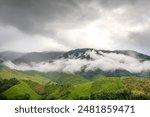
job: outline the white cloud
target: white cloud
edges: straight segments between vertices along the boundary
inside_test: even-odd
[[[89,55],[92,59],[93,60],[80,59],[71,57],[73,58],[71,59],[61,59],[55,60],[52,62],[31,63],[29,64],[21,63],[23,64],[16,65],[9,61],[4,63],[7,66],[12,69],[23,70],[35,70],[43,72],[55,71],[60,72],[64,72],[71,73],[80,72],[84,67],[86,71],[99,69],[105,71],[113,71],[119,69],[121,69],[126,70],[130,72],[137,73],[144,71],[150,71],[150,61],[145,61],[141,62],[138,58],[133,57],[122,54],[108,53],[104,53],[100,51],[99,53],[104,55],[99,55],[94,51],[89,51],[85,53],[85,55]]]

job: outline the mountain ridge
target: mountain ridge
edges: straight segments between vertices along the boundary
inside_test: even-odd
[[[150,55],[145,54],[132,50],[105,50],[90,48],[78,48],[80,49],[76,49],[68,51],[64,52],[66,51],[51,51],[35,52],[30,52],[24,53],[12,51],[4,51],[0,52],[0,62],[5,61],[9,61],[9,60],[15,63],[19,63],[23,62],[27,63],[28,62],[39,62],[49,60],[58,59],[64,57],[64,58],[68,58],[69,55],[74,54],[75,56],[79,54],[77,53],[83,53],[83,54],[87,51],[96,51],[97,54],[101,55],[103,54],[99,53],[100,51],[104,53],[111,53],[122,54],[127,55],[133,57],[138,57],[138,58],[142,57],[143,59],[150,60]],[[46,56],[47,57],[42,57],[42,56]],[[84,58],[83,56],[82,58]]]
[[[60,58],[62,57],[67,58],[71,55],[75,55],[78,59],[77,55],[78,57],[79,53],[85,54],[85,52],[90,51],[94,51],[98,54],[104,56],[100,53],[99,52],[107,53],[111,53],[122,54],[127,55],[133,57],[138,57],[138,58],[142,57],[143,59],[150,60],[150,56],[133,50],[112,50],[114,51],[108,50],[98,50],[91,48],[83,48],[81,49],[77,49],[69,51],[63,54]],[[85,57],[80,57],[83,58]],[[89,59],[88,57],[87,59]]]
[[[95,75],[114,76],[120,77],[123,76],[131,76],[146,77],[150,77],[150,56],[131,50],[112,50],[114,51],[106,50],[98,50],[90,48],[83,48],[81,49],[77,49],[66,52],[36,52],[28,53],[12,61],[8,62],[2,61],[0,66],[4,66],[11,69],[15,69],[23,71],[33,70],[43,72],[63,72],[82,75],[88,77],[90,76],[90,78],[95,77]]]

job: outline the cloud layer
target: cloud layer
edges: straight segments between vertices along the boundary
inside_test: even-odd
[[[49,62],[33,63],[27,64],[23,63],[18,65],[13,64],[12,62],[8,61],[4,63],[5,65],[12,69],[23,70],[23,71],[28,70],[34,70],[44,72],[52,72],[56,71],[57,72],[61,72],[72,73],[79,72],[84,69],[86,71],[92,71],[100,69],[100,70],[107,71],[111,71],[118,70],[123,69],[121,70],[126,70],[133,73],[137,73],[145,71],[150,71],[150,61],[142,61],[141,63],[140,59],[122,54],[110,53],[104,53],[100,51],[98,52],[102,54],[102,55],[97,54],[95,51],[88,51],[84,54],[90,56],[91,60],[81,59],[73,56],[66,59],[62,58],[57,60],[52,61],[54,62]]]

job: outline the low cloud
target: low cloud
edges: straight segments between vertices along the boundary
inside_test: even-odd
[[[86,71],[93,71],[99,69],[105,71],[112,71],[120,69],[130,71],[128,72],[137,73],[144,71],[150,71],[150,61],[141,61],[139,58],[133,57],[137,55],[131,56],[126,55],[122,54],[110,53],[104,53],[101,51],[100,50],[98,55],[96,52],[97,51],[89,51],[85,53],[85,55],[89,55],[91,59],[91,60],[76,58],[78,57],[71,56],[67,59],[62,58],[51,62],[47,62],[35,63],[33,62],[29,64],[21,63],[23,64],[16,65],[13,63],[9,61],[3,63],[6,65],[6,66],[12,69],[22,70],[23,71],[30,70],[34,70],[42,72],[55,72],[53,71],[59,72],[74,73],[79,72],[84,69]]]

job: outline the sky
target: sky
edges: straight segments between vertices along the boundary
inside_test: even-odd
[[[90,48],[112,50],[133,50],[141,52],[150,55],[150,40],[149,36],[150,32],[150,0],[0,0],[0,51],[18,51],[22,52],[41,51],[67,51],[72,49],[81,48]]]

